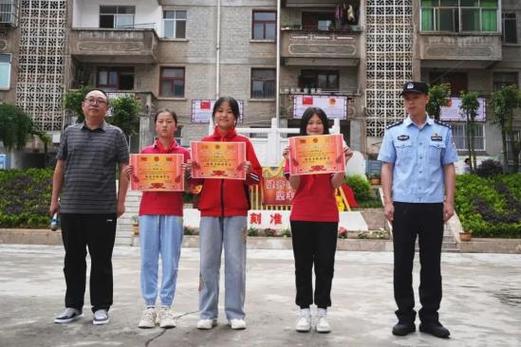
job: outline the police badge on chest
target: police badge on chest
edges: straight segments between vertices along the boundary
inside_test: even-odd
[[[436,133],[434,133],[431,137],[431,141],[435,141],[440,142],[443,140],[442,136]]]

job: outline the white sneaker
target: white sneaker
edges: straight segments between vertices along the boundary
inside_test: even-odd
[[[170,308],[171,307],[162,306],[159,311],[158,318],[159,320],[159,324],[160,328],[172,328],[176,327],[176,323],[174,315]]]
[[[110,319],[108,313],[108,311],[104,309],[99,309],[94,312],[93,324],[96,325],[103,325],[109,323]]]
[[[54,322],[60,324],[64,324],[72,322],[76,320],[77,320],[83,316],[82,312],[76,309],[72,308],[66,308],[63,313],[62,313],[55,317],[55,318]]]
[[[200,319],[197,323],[197,329],[204,330],[209,330],[216,326],[217,324],[217,320],[215,319]]]
[[[229,320],[229,322],[231,329],[236,330],[241,330],[246,329],[246,324],[244,319],[233,319]]]
[[[301,332],[309,332],[311,328],[311,317],[309,309],[301,309],[296,325],[296,331]]]
[[[326,315],[322,315],[318,317],[318,320],[316,324],[316,331],[320,333],[327,333],[331,332],[331,328],[328,322],[327,317]]]
[[[156,314],[155,307],[146,307],[143,312],[141,319],[138,325],[139,328],[154,328],[156,324]]]

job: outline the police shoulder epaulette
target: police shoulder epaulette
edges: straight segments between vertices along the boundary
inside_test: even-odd
[[[435,123],[442,126],[449,127],[447,128],[451,129],[451,125],[447,123],[437,120],[435,120]]]
[[[399,120],[401,121],[398,121],[387,126],[386,129],[390,129],[391,128],[399,125],[403,123],[403,120]]]

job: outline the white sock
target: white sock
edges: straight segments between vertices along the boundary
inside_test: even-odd
[[[300,311],[300,315],[303,316],[309,316],[311,315],[310,310],[309,308],[301,308]]]

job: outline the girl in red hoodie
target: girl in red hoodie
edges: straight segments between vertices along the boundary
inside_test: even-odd
[[[243,163],[247,176],[245,181],[238,180],[216,179],[193,180],[194,184],[202,184],[198,208],[201,212],[200,233],[200,319],[197,324],[197,328],[205,330],[211,329],[217,324],[218,308],[220,262],[223,246],[225,257],[225,314],[232,329],[246,329],[244,316],[246,252],[247,220],[247,212],[249,208],[249,185],[259,184],[262,173],[262,169],[255,154],[253,146],[247,137],[237,134],[235,128],[240,114],[238,102],[233,97],[221,97],[216,102],[213,109],[212,117],[216,125],[214,133],[202,139],[202,141],[241,142],[246,143],[246,161]]]

